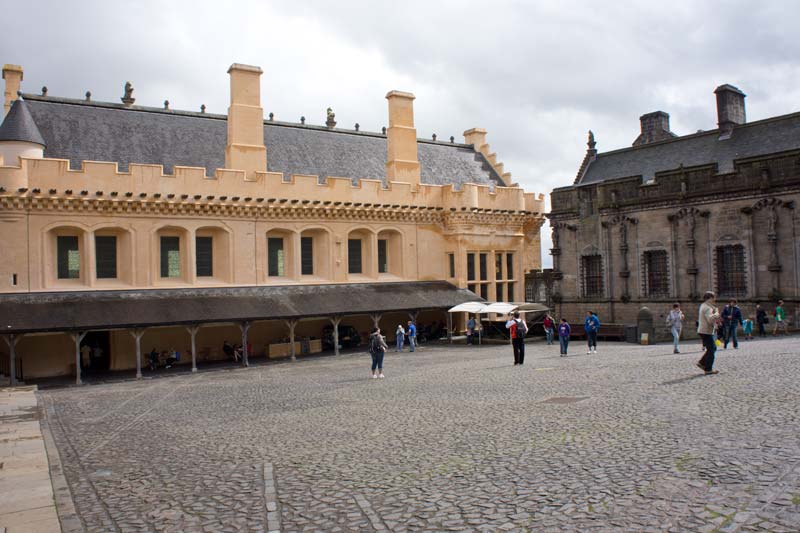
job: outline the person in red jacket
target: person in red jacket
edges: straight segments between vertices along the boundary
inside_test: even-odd
[[[553,318],[547,313],[543,321],[543,326],[545,331],[546,337],[547,345],[553,345],[553,339],[555,327],[555,323]]]
[[[520,319],[520,315],[518,311],[513,313],[513,318],[509,319],[506,324],[506,328],[510,330],[511,337],[514,356],[514,365],[523,365],[525,352],[524,342],[524,338],[528,331],[525,321]]]

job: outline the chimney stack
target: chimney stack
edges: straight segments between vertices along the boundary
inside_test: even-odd
[[[641,133],[633,143],[633,146],[638,146],[669,139],[677,136],[669,130],[669,114],[662,111],[656,111],[640,116]]]
[[[745,105],[744,99],[746,95],[736,87],[728,84],[724,84],[716,88],[714,92],[716,95],[718,119],[718,125],[723,135],[729,136],[735,126],[745,124],[746,120]]]
[[[389,126],[387,130],[387,151],[386,174],[387,181],[398,181],[407,182],[417,186],[420,182],[420,164],[418,159],[416,130],[414,126],[413,106],[414,94],[398,91],[390,91],[387,95],[389,114]]]
[[[260,67],[233,63],[228,71],[230,78],[230,103],[227,122],[228,128],[228,135],[225,156],[225,168],[245,171],[248,177],[252,177],[255,172],[266,172],[267,168],[266,148],[264,142],[263,110],[260,103],[260,77],[263,72]]]
[[[17,98],[17,93],[20,91],[21,83],[23,79],[23,69],[20,65],[4,64],[2,71],[2,77],[5,81],[4,100],[4,118],[8,113],[12,104]]]

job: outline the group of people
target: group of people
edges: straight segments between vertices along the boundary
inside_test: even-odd
[[[227,358],[231,359],[234,362],[239,362],[243,359],[244,349],[241,344],[232,344],[225,340],[224,340],[222,348],[223,352]],[[252,346],[248,341],[247,346],[247,351],[248,355],[252,354]]]
[[[568,349],[571,333],[571,327],[566,318],[561,318],[560,323],[556,326],[555,320],[551,315],[547,314],[543,321],[543,325],[545,332],[547,345],[552,345],[554,336],[557,332],[560,346],[560,355],[563,357],[568,355]],[[597,338],[601,324],[598,316],[594,311],[588,310],[584,322],[584,329],[587,339],[587,354],[597,354]]]
[[[375,327],[370,334],[368,345],[368,350],[371,356],[372,362],[370,375],[372,379],[384,379],[383,366],[385,356],[385,352],[389,349],[384,336],[382,335],[379,327]],[[402,324],[398,324],[396,331],[396,352],[402,352],[406,337],[408,339],[410,348],[410,352],[415,352],[417,344],[417,328],[413,321],[409,320],[405,329]]]
[[[180,353],[173,348],[168,351],[164,350],[159,353],[154,346],[148,356],[149,368],[151,371],[155,371],[162,363],[168,370],[171,366],[180,361]]]

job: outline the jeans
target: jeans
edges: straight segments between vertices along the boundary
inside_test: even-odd
[[[410,353],[415,351],[416,341],[416,336],[409,336]]]
[[[671,329],[671,333],[673,337],[674,350],[679,352],[679,343],[681,332],[681,328],[673,327]]]
[[[710,334],[704,334],[700,334],[705,349],[705,353],[699,362],[700,364],[706,372],[710,372],[713,368],[715,357],[716,347],[714,335]]]
[[[764,322],[758,322],[758,328],[759,336],[766,336],[765,326]]]
[[[524,338],[512,338],[512,344],[514,356],[514,364],[522,365],[524,362],[525,351]]]
[[[738,322],[733,321],[725,326],[725,332],[724,347],[727,348],[729,342],[732,341],[734,348],[738,348],[738,343],[737,334]]]
[[[593,347],[596,351],[597,341],[597,330],[592,330],[594,331],[588,331],[587,334],[587,338],[588,346],[591,350]]]
[[[545,328],[546,337],[547,343],[547,345],[552,345],[554,330],[553,328]]]
[[[372,366],[371,368],[373,372],[377,369],[382,370],[383,363],[385,352],[382,350],[378,350],[377,352],[371,353],[372,359]]]
[[[567,353],[568,346],[569,342],[569,337],[563,336],[559,336],[560,346],[562,355],[566,355]]]
[[[396,351],[401,351],[403,350],[404,340],[404,334],[399,334],[397,335],[396,344]]]

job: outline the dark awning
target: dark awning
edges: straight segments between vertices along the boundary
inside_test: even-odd
[[[460,289],[445,281],[418,282],[264,286],[223,288],[192,288],[119,291],[81,291],[48,293],[0,294],[0,334],[18,333],[113,329],[203,323],[216,323],[281,319],[290,319],[436,309],[446,309],[463,302],[482,300],[467,289]]]

